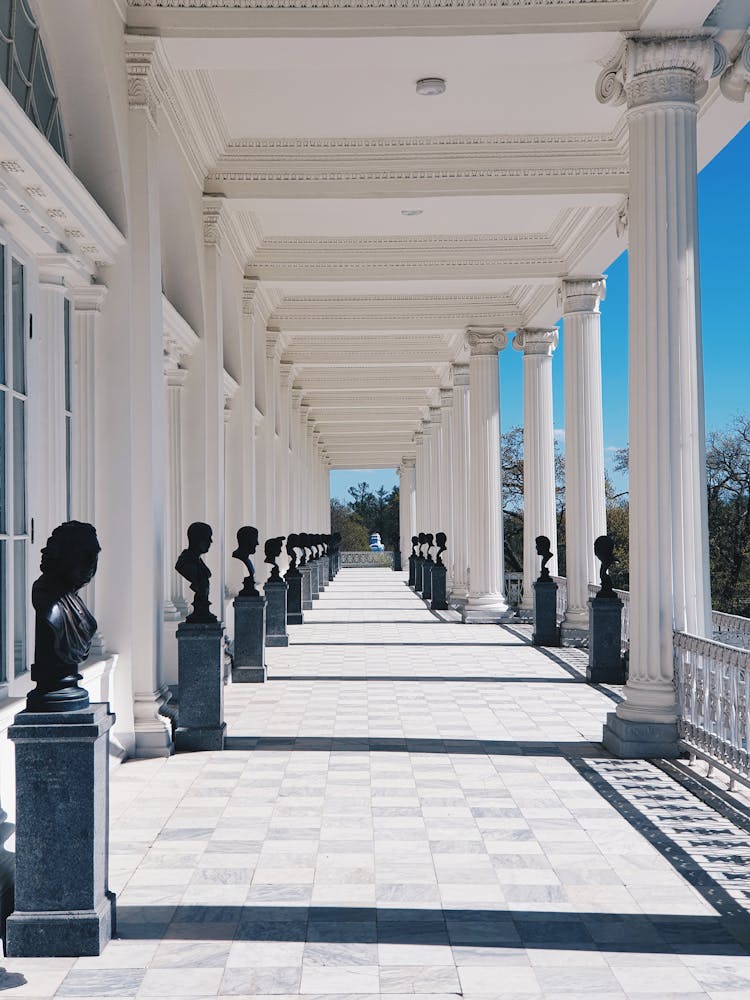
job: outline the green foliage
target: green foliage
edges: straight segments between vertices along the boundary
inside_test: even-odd
[[[738,416],[728,430],[708,434],[706,456],[712,599],[713,607],[721,611],[750,617],[750,416]]]
[[[383,486],[373,493],[367,482],[361,482],[356,486],[348,488],[351,499],[347,504],[332,498],[331,505],[332,531],[339,531],[342,536],[342,551],[369,551],[369,535],[375,532],[380,534],[383,544],[388,551],[399,547],[399,489],[395,486],[389,493]]]

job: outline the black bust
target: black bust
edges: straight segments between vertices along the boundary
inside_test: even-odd
[[[419,539],[417,535],[411,536],[412,557],[413,555],[416,559],[419,555],[418,548],[419,543]]]
[[[594,543],[594,550],[595,556],[601,561],[600,574],[600,579],[601,587],[599,593],[596,595],[597,599],[616,599],[617,595],[613,587],[609,573],[609,569],[612,564],[617,561],[614,555],[614,543],[611,537],[607,535],[597,537]]]
[[[422,550],[427,541],[427,537],[423,531],[418,534],[418,550],[417,554],[418,558],[425,559],[425,556]]]
[[[279,566],[276,561],[282,552],[283,544],[285,536],[280,536],[266,540],[264,547],[265,559],[265,563],[271,566],[271,572],[269,578],[270,581],[277,581],[281,579]]]
[[[296,550],[301,547],[299,535],[294,533],[287,536],[286,543],[286,551],[290,561],[289,567],[286,575],[299,575],[297,568],[297,555]]]
[[[250,526],[242,526],[237,533],[237,547],[231,555],[244,565],[248,573],[243,582],[243,586],[238,596],[243,597],[259,597],[260,595],[255,585],[255,571],[250,556],[256,552],[259,539],[259,534],[257,528]]]
[[[175,565],[176,571],[190,582],[191,589],[194,593],[193,612],[185,618],[187,623],[216,623],[218,618],[210,612],[209,591],[211,573],[201,557],[207,553],[212,543],[212,528],[204,522],[194,522],[187,529],[188,546],[180,554]]]
[[[427,547],[426,557],[427,561],[432,563],[434,561],[431,553],[431,549],[434,543],[434,537],[432,533],[425,533],[425,543]]]
[[[41,575],[32,585],[32,603],[36,613],[35,628],[35,655],[30,677],[37,685],[27,696],[27,710],[35,712],[58,712],[85,709],[89,704],[88,692],[77,684],[82,679],[77,668],[88,656],[97,624],[77,592],[92,580],[96,572],[100,548],[95,529],[91,524],[70,520],[58,526],[52,533],[42,551]]]
[[[540,575],[537,582],[551,582],[551,576],[547,564],[553,556],[550,540],[547,536],[541,535],[536,537],[535,541],[537,554],[542,558]]]
[[[306,566],[308,557],[307,552],[309,545],[309,538],[308,533],[297,533],[298,543],[298,547],[301,551],[301,556],[299,562],[299,566]]]
[[[447,549],[447,535],[443,532],[438,532],[435,537],[435,541],[438,548],[438,551],[436,555],[435,561],[437,565],[443,566],[444,564],[442,560],[442,553]]]

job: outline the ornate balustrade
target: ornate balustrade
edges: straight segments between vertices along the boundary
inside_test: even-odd
[[[748,710],[750,699],[750,650],[683,633],[674,633],[675,675],[680,715],[678,723],[680,739],[690,753],[701,757],[730,775],[733,782],[736,778],[750,785],[750,728]]]
[[[730,645],[739,646],[750,650],[750,619],[714,610],[712,616],[713,636],[715,640],[725,642]]]
[[[380,552],[367,551],[355,552],[347,552],[343,551],[340,553],[341,559],[341,568],[393,568],[394,553],[392,551]]]

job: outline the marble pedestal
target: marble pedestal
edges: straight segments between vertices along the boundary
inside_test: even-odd
[[[425,601],[430,602],[432,598],[432,571],[435,564],[426,559],[423,568],[423,577],[422,596]]]
[[[560,632],[557,622],[557,597],[558,587],[554,581],[538,580],[532,584],[533,596],[534,631],[532,637],[532,645],[555,647],[560,646]]]
[[[640,722],[620,718],[616,713],[608,713],[604,728],[602,741],[606,749],[614,755],[623,759],[651,759],[662,758],[673,759],[682,755],[683,751],[679,746],[677,723]]]
[[[621,651],[621,620],[623,604],[618,598],[596,598],[589,599],[589,661],[587,667],[587,680],[592,683],[617,684],[626,684],[625,666]]]
[[[409,568],[408,587],[415,587],[416,569],[416,558],[412,553],[408,559]]]
[[[287,584],[283,579],[273,580],[269,579],[264,586],[264,592],[267,604],[266,613],[266,646],[271,647],[287,647],[289,642],[286,627],[287,617]]]
[[[414,588],[416,593],[421,593],[423,588],[423,581],[425,560],[421,556],[415,558],[415,577]]]
[[[187,751],[222,750],[226,726],[223,718],[223,627],[221,623],[194,623],[182,622],[177,630],[178,650],[178,723],[174,740],[176,749]]]
[[[297,569],[287,571],[284,578],[287,584],[287,616],[286,614],[287,625],[303,624],[303,613],[302,590],[303,577],[301,572]]]
[[[441,610],[448,610],[449,606],[447,600],[446,587],[447,569],[444,565],[438,564],[433,564],[431,574],[431,589],[432,597],[430,606],[432,611]]]
[[[313,605],[312,596],[312,572],[309,563],[299,567],[302,577],[302,607],[303,611],[312,609]]]
[[[266,600],[263,596],[251,597],[238,596],[234,601],[234,657],[232,675],[232,683],[262,683],[266,680],[265,657],[265,630]]]
[[[335,556],[331,553],[328,557],[328,572],[329,580],[332,581],[336,575],[335,564]]]
[[[393,572],[402,572],[402,562],[401,553],[399,549],[395,549],[393,555]]]
[[[319,567],[319,586],[322,593],[329,582],[328,577],[328,562],[327,557],[323,556],[319,561],[318,565]]]
[[[311,586],[312,600],[315,601],[319,599],[320,591],[320,585],[319,568],[317,560],[308,563],[311,573]]]
[[[6,956],[16,957],[71,957],[100,955],[115,931],[115,895],[108,890],[108,835],[109,732],[115,719],[107,704],[91,704],[89,708],[74,712],[38,713],[23,711],[17,715],[7,734],[15,745],[16,809],[15,909],[7,921]]]

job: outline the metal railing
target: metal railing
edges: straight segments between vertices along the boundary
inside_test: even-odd
[[[750,619],[714,610],[712,614],[712,620],[713,636],[715,640],[725,642],[732,645],[750,649]]]
[[[680,716],[678,726],[680,739],[689,752],[702,758],[729,774],[732,781],[736,778],[750,785],[750,717],[748,711],[750,700],[750,650],[679,632],[674,632],[675,678]]]

